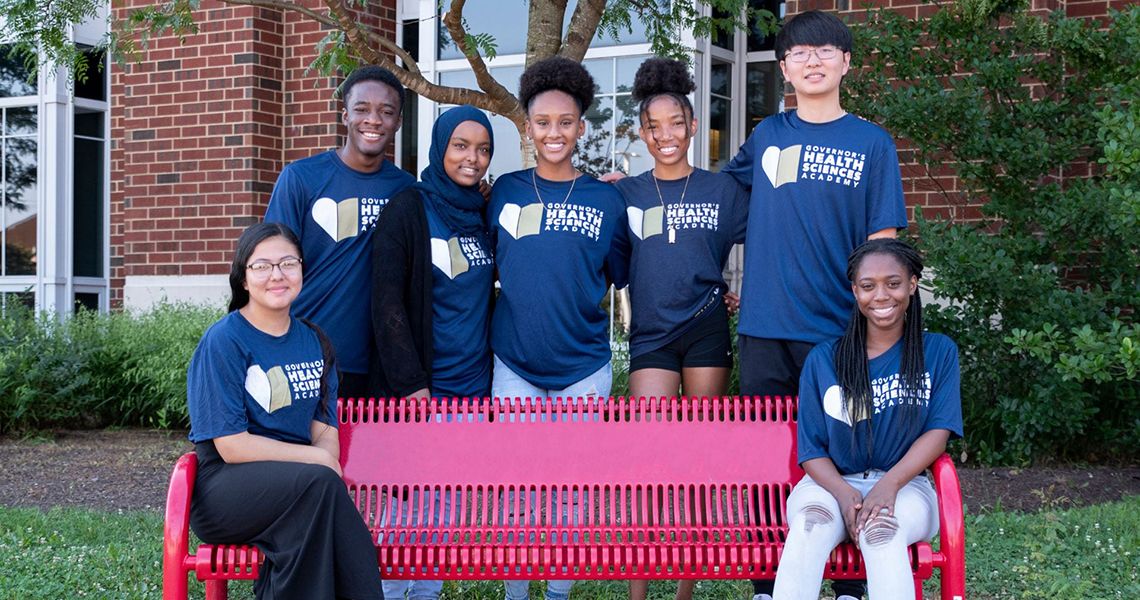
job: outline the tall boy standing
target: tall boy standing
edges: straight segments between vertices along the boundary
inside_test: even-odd
[[[304,286],[292,306],[293,315],[311,320],[324,330],[334,346],[340,373],[340,393],[345,397],[368,396],[367,375],[372,343],[370,310],[371,268],[371,240],[375,222],[390,197],[411,185],[416,179],[384,158],[400,122],[405,89],[391,72],[375,65],[355,69],[342,84],[342,119],[347,131],[344,146],[290,164],[279,174],[264,220],[288,225],[302,242]]]
[[[893,237],[907,222],[896,147],[886,130],[845,112],[840,103],[840,85],[850,66],[852,38],[849,28],[834,15],[810,10],[788,21],[777,36],[775,45],[783,76],[795,90],[797,109],[764,119],[725,169],[751,192],[738,332],[741,394],[749,395],[797,395],[803,362],[814,345],[842,334],[854,308],[845,266],[849,253],[862,242],[873,237]],[[837,600],[862,596],[863,582],[835,582]],[[753,581],[758,600],[771,598],[772,583]]]

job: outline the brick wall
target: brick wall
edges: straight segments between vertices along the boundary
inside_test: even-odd
[[[913,147],[907,140],[896,138],[909,216],[913,220],[915,207],[922,206],[925,216],[958,220],[975,220],[981,217],[979,205],[969,203],[954,171],[947,166],[928,170],[917,162]],[[869,0],[869,2],[849,0],[787,0],[787,16],[814,9],[835,12],[848,22],[857,22],[865,17],[867,5],[888,7],[912,19],[927,16],[938,10],[938,6],[919,0]],[[1096,18],[1105,17],[1110,8],[1120,10],[1133,4],[1136,0],[1032,0],[1032,11],[1042,16],[1061,9],[1067,16]],[[1065,173],[1066,177],[1088,176],[1087,164],[1083,171],[1077,166]],[[787,107],[795,107],[794,93],[788,85],[785,101]]]
[[[200,31],[181,40],[171,35],[154,40],[138,61],[112,71],[111,250],[111,306],[121,306],[125,279],[132,276],[226,275],[234,242],[242,230],[262,217],[275,179],[284,164],[341,144],[338,103],[331,96],[339,80],[304,74],[315,54],[313,49],[328,31],[300,14],[205,0],[194,16]],[[395,0],[371,2],[360,20],[395,35]],[[134,8],[153,4],[154,0],[128,0],[114,9],[121,20]],[[323,5],[319,0],[304,1],[318,11]]]

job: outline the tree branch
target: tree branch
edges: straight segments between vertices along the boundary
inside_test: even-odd
[[[323,25],[344,31],[354,52],[365,62],[381,66],[393,72],[403,85],[413,92],[437,102],[451,104],[470,104],[490,111],[499,112],[487,94],[474,90],[437,85],[427,80],[414,59],[391,40],[374,31],[360,27],[337,0],[324,0],[331,13],[327,15],[286,0],[221,0],[225,4],[252,6],[299,13]],[[404,62],[403,67],[367,43],[374,42],[385,50],[390,50]]]
[[[221,0],[224,4],[252,6],[279,10],[296,12],[328,27],[344,30],[343,24],[334,18],[304,6],[285,0]],[[404,62],[404,69],[413,75],[420,76],[421,72],[417,63],[408,52],[386,37],[370,29],[357,28],[360,35],[394,54]],[[360,45],[354,42],[353,47],[361,57],[391,69],[395,65],[390,61],[374,61],[371,55],[375,51],[365,52],[359,46],[372,50],[362,39]],[[339,16],[339,11],[333,11],[330,7],[330,12]],[[355,22],[348,20],[355,26]]]
[[[468,47],[467,40],[468,33],[463,27],[462,13],[466,0],[452,0],[449,10],[443,17],[443,21],[458,49],[463,53],[472,69],[478,85],[487,95],[494,107],[487,110],[509,117],[517,123],[521,119],[525,119],[517,98],[512,94],[492,76],[482,56],[474,49]]]
[[[606,5],[606,0],[579,0],[571,18],[566,36],[558,52],[559,55],[579,62],[583,60],[584,56],[596,34],[598,26]]]

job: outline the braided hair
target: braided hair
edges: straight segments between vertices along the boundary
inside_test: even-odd
[[[631,95],[634,100],[639,102],[639,113],[643,121],[647,116],[650,104],[661,95],[671,98],[681,106],[687,121],[694,119],[694,109],[687,95],[697,88],[686,65],[678,60],[655,57],[645,60],[639,67],[635,76]]]
[[[839,384],[842,389],[848,415],[853,426],[861,420],[867,419],[866,438],[868,456],[873,452],[871,420],[874,408],[867,354],[867,320],[856,304],[846,331],[835,346],[834,363]],[[925,368],[921,301],[917,287],[911,295],[905,314],[902,338],[903,345],[899,371],[900,399],[899,410],[903,410],[903,421],[909,429],[918,427],[918,402],[925,397]],[[847,277],[853,284],[864,258],[877,254],[892,256],[913,278],[920,279],[923,267],[922,257],[914,247],[903,241],[891,238],[879,238],[866,241],[853,251],[848,260]]]

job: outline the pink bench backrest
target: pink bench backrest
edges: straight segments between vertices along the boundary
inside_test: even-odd
[[[630,400],[619,398],[541,401],[493,399],[468,401],[372,399],[343,401],[341,408],[340,441],[345,480],[372,527],[400,526],[509,527],[544,526],[592,527],[621,524],[703,527],[760,528],[762,537],[773,535],[784,525],[780,512],[790,486],[803,474],[795,462],[795,402],[789,398],[754,398]],[[399,461],[385,459],[399,454]]]

